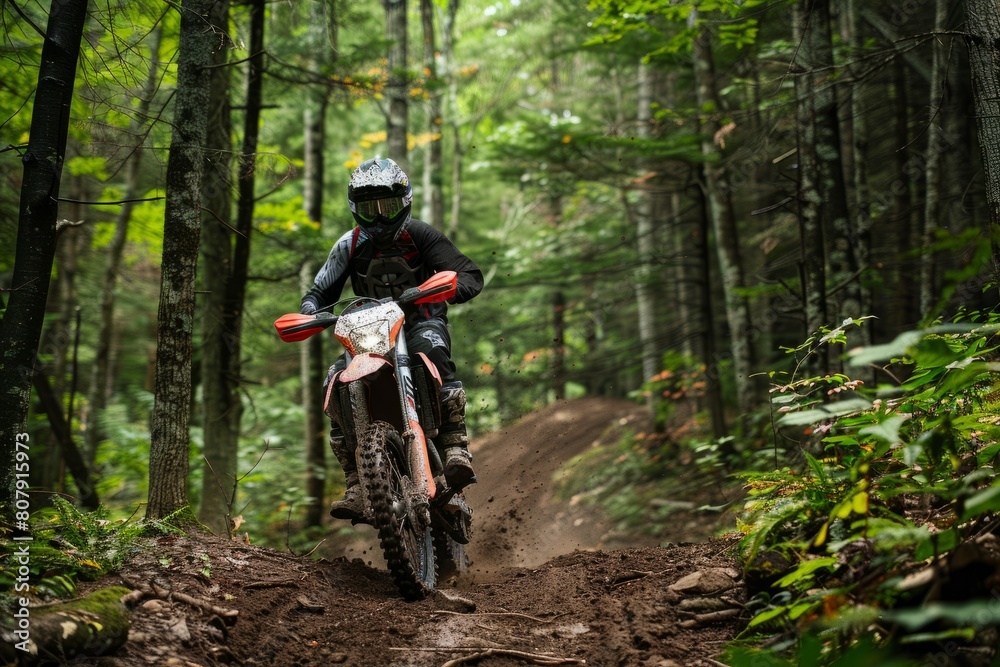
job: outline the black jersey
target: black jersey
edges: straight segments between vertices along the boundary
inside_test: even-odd
[[[422,221],[412,219],[389,249],[379,251],[359,227],[344,234],[334,245],[326,261],[315,277],[314,284],[302,299],[302,303],[311,302],[318,310],[337,302],[349,279],[355,295],[377,298],[398,297],[406,288],[418,286],[436,272],[451,270],[456,272],[458,279],[457,293],[452,303],[460,303],[470,300],[483,289],[483,275],[477,265],[460,251],[444,234]],[[422,305],[417,312],[418,319],[437,317],[445,318],[447,308],[444,303]]]

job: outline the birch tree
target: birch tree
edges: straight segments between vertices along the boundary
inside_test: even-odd
[[[640,342],[643,380],[648,382],[658,373],[660,364],[657,353],[655,307],[655,293],[652,287],[652,262],[654,254],[654,241],[651,194],[641,186],[638,191],[638,203],[635,209],[638,264],[635,274],[635,288],[638,316],[638,330]],[[638,66],[638,87],[637,136],[641,139],[649,139],[652,103],[652,88],[650,67],[641,61]],[[656,398],[653,391],[647,401],[652,417],[656,416]],[[649,178],[642,178],[641,182],[648,183]]]

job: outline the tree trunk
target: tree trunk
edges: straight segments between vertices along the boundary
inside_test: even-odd
[[[706,378],[706,399],[714,438],[719,439],[729,434],[725,415],[720,378],[719,357],[716,346],[714,303],[711,276],[711,250],[709,240],[711,214],[708,204],[708,200],[704,193],[707,187],[701,187],[698,223],[698,230],[695,235],[696,251],[700,273],[696,284],[701,288],[696,302],[700,304],[701,352]],[[700,177],[704,178],[704,171]]]
[[[262,101],[265,12],[265,0],[252,0],[248,5],[251,13],[250,52],[245,96],[244,137],[238,164],[238,198],[235,242],[233,250],[232,268],[226,287],[226,295],[223,313],[223,337],[227,347],[228,365],[226,372],[229,411],[227,417],[228,435],[223,461],[228,465],[224,479],[234,479],[229,504],[235,503],[235,480],[238,457],[239,434],[243,411],[241,391],[242,373],[242,323],[249,269],[255,200],[255,180],[257,151]]]
[[[60,457],[65,461],[76,484],[81,505],[92,510],[99,508],[99,499],[94,486],[91,471],[73,437],[70,424],[63,413],[61,395],[56,393],[44,373],[38,372],[35,377],[35,390],[50,423],[54,439],[58,445]]]
[[[552,372],[552,387],[555,400],[564,400],[566,396],[566,331],[565,312],[567,307],[565,293],[558,287],[552,296],[553,312],[553,354],[551,366]]]
[[[52,388],[61,410],[66,389],[67,378],[73,372],[70,366],[70,352],[74,335],[80,328],[73,323],[78,319],[79,308],[76,281],[78,258],[89,244],[92,229],[75,224],[86,220],[82,204],[72,203],[68,208],[66,225],[57,234],[55,265],[55,283],[49,291],[46,312],[57,314],[44,334],[39,352],[41,362],[48,367],[43,371],[52,381]],[[57,434],[53,431],[48,436],[44,451],[33,456],[32,471],[33,483],[44,490],[63,491],[64,466]],[[70,197],[80,201],[89,199],[80,177],[75,176],[70,179]],[[64,415],[63,419],[72,426],[71,420]]]
[[[929,114],[927,129],[927,140],[924,193],[925,197],[920,262],[920,301],[919,312],[924,321],[933,316],[933,310],[939,298],[939,292],[935,267],[938,259],[933,248],[940,214],[943,150],[942,111],[946,73],[947,48],[942,36],[931,41],[933,51],[930,87]],[[935,16],[934,31],[939,34],[944,30],[948,9],[947,0],[935,0]]]
[[[231,70],[227,65],[229,49],[224,47],[214,50],[206,150],[207,165],[201,186],[204,210],[201,231],[202,323],[201,375],[203,420],[203,469],[199,520],[217,534],[227,534],[237,462],[238,433],[232,427],[233,403],[240,400],[239,394],[231,390],[233,361],[231,345],[226,327],[226,292],[232,269],[232,242],[229,231],[232,227],[232,128],[229,97]],[[223,0],[213,5],[209,23],[225,30],[229,22],[229,1]]]
[[[638,262],[635,274],[635,285],[638,316],[638,331],[640,343],[643,382],[649,382],[660,370],[656,339],[655,296],[653,288],[652,261],[655,253],[651,194],[648,189],[651,174],[648,164],[641,165],[647,173],[636,179],[641,184],[637,190],[638,203],[635,209]],[[652,101],[651,71],[645,63],[640,62],[638,66],[638,89],[637,136],[642,140],[649,139]],[[655,423],[658,401],[655,392],[650,392],[646,402],[652,419]]]
[[[406,173],[411,173],[408,157],[408,107],[409,85],[407,51],[407,0],[384,0],[386,23],[386,37],[390,44],[387,62],[388,75],[387,94],[389,105],[387,120],[387,147],[390,158],[397,162]]]
[[[993,260],[992,277],[994,284],[1000,283],[1000,46],[1000,10],[994,0],[965,0],[965,10],[968,28],[966,39],[969,51],[974,84],[974,97],[980,148],[982,152],[989,217],[989,227],[986,231],[990,240]]]
[[[188,505],[187,483],[190,442],[189,428],[192,390],[192,341],[195,306],[195,284],[201,221],[201,183],[204,171],[204,155],[210,99],[212,52],[219,40],[205,25],[213,0],[182,0],[174,122],[165,182],[166,194],[154,388],[149,469],[149,494],[146,518],[161,519]]]
[[[320,526],[325,515],[326,455],[327,444],[326,431],[326,420],[322,407],[321,387],[325,373],[323,358],[323,336],[315,335],[301,345],[302,401],[305,414],[305,434],[307,470],[306,491],[311,500],[305,514],[305,526]],[[320,226],[324,188],[323,151],[325,144],[325,123],[326,101],[325,94],[315,107],[307,109],[305,117],[305,207],[310,220]],[[301,276],[302,294],[312,285],[317,270],[313,262],[307,261],[303,264]]]
[[[31,383],[42,326],[56,243],[59,186],[66,145],[76,68],[88,3],[84,0],[52,0],[34,100],[27,152],[21,157],[24,167],[19,210],[15,261],[10,295],[0,328],[0,454],[5,464],[0,466],[0,510],[5,521],[14,510],[14,466],[8,464],[14,460],[15,442],[23,442],[30,397]]]
[[[826,255],[824,226],[821,212],[822,196],[819,190],[820,171],[816,154],[817,141],[814,121],[812,69],[811,52],[806,34],[809,28],[811,0],[801,0],[795,8],[793,18],[794,41],[802,46],[797,53],[795,72],[796,123],[799,166],[800,239],[802,259],[802,297],[805,308],[805,326],[804,337],[808,337],[828,323],[826,292]],[[821,348],[806,366],[810,374],[824,374],[830,371],[826,348]]]
[[[428,102],[427,129],[429,140],[425,153],[423,180],[424,189],[421,218],[439,230],[444,231],[442,183],[443,157],[441,134],[442,126],[442,112],[441,95],[437,71],[434,25],[434,6],[432,0],[421,0],[421,13],[423,32],[423,57],[426,80],[424,88],[429,96]]]
[[[724,169],[718,165],[718,152],[712,140],[719,128],[716,113],[719,107],[711,48],[711,34],[704,28],[694,42],[693,54],[698,106],[708,114],[702,121],[702,143],[704,182],[715,239],[725,298],[739,414],[746,415],[754,409],[753,371],[754,353],[751,339],[752,327],[749,304],[741,292],[745,286],[739,236],[731,196]]]
[[[859,265],[867,274],[871,269],[868,264],[871,253],[871,236],[872,216],[868,168],[868,145],[867,105],[868,99],[861,84],[863,76],[860,66],[853,66],[851,70],[851,83],[848,89],[850,97],[851,139],[850,146],[852,167],[854,220],[853,228]],[[852,61],[856,63],[863,62],[864,38],[860,13],[857,6],[858,0],[848,0],[847,7],[848,38]],[[858,280],[856,316],[871,315],[873,306],[871,290],[865,287],[865,281]],[[872,344],[872,325],[867,323],[862,326],[860,344],[866,346]],[[874,376],[870,371],[862,370],[863,379],[874,387]]]
[[[837,91],[832,74],[834,67],[829,0],[806,0],[808,15],[804,48],[811,67],[809,75],[812,81],[810,99],[812,106],[815,148],[813,152],[818,190],[821,199],[818,211],[825,235],[830,242],[826,245],[828,280],[832,285],[840,288],[833,308],[828,302],[828,316],[838,323],[845,317],[858,317],[860,305],[857,251],[855,241],[857,234],[849,217],[838,112]]]
[[[89,408],[85,436],[85,454],[89,467],[93,469],[99,445],[103,437],[103,430],[100,423],[101,415],[111,394],[112,378],[111,354],[113,338],[115,334],[114,317],[117,281],[127,237],[129,223],[139,191],[140,167],[144,148],[140,144],[127,159],[125,167],[125,191],[122,204],[117,215],[114,234],[107,251],[107,262],[102,281],[99,330],[88,393]],[[129,135],[142,137],[142,131],[155,90],[159,74],[159,52],[162,39],[162,26],[157,24],[150,36],[150,64],[146,79],[139,95],[139,101],[135,116],[129,125]]]
[[[442,58],[448,83],[447,106],[447,113],[453,141],[451,167],[451,202],[447,235],[454,240],[459,224],[461,200],[463,144],[462,142],[458,103],[458,79],[454,63],[454,33],[459,0],[448,0],[447,10],[443,24],[442,37]]]
[[[564,400],[566,396],[566,324],[565,319],[567,304],[566,297],[561,286],[555,286],[552,296],[553,330],[553,341],[551,349],[551,386],[555,400]],[[554,227],[560,227],[563,213],[561,195],[555,194],[550,198],[551,214]]]
[[[914,198],[914,185],[907,176],[912,157],[908,149],[912,141],[908,125],[909,92],[908,69],[898,60],[894,69],[895,77],[893,104],[895,119],[895,173],[904,175],[900,180],[900,187],[893,190],[892,207],[893,211],[890,243],[883,245],[883,250],[891,253],[893,270],[891,274],[890,289],[896,293],[895,306],[884,329],[888,332],[897,332],[916,325],[919,318],[919,297],[913,276],[919,274],[919,266],[911,256],[916,243],[915,234],[919,220]]]

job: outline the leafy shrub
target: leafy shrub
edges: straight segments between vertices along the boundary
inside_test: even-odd
[[[28,544],[30,557],[28,582],[30,595],[44,599],[72,597],[75,593],[77,582],[93,580],[121,567],[127,557],[138,549],[141,539],[154,525],[127,521],[110,521],[108,509],[102,507],[92,512],[83,512],[62,497],[52,496],[52,506],[38,511],[32,517],[32,541],[26,542],[0,541],[0,601],[6,606],[15,588],[18,564],[14,556],[19,545]],[[18,595],[23,597],[24,591],[18,590]]]
[[[995,361],[997,323],[992,320],[982,325],[948,325],[903,334],[890,344],[854,350],[846,356],[852,369],[874,365],[893,381],[873,390],[844,373],[788,379],[774,384],[771,404],[775,413],[776,437],[792,443],[777,468],[742,474],[748,494],[740,527],[745,535],[740,545],[749,583],[756,590],[747,636],[770,637],[771,654],[776,660],[785,651],[812,652],[819,644],[822,665],[859,649],[861,637],[871,640],[870,652],[888,650],[904,656],[923,652],[947,642],[978,648],[993,642],[1000,619],[989,596],[1000,583],[1000,560],[987,555],[997,543],[994,514],[1000,507],[1000,481],[995,466],[1000,447],[997,436],[1000,363]],[[846,329],[860,325],[862,320],[848,320],[835,329],[822,331],[792,352],[803,361],[826,346],[846,343]],[[979,577],[978,585],[967,586],[965,579]],[[749,655],[743,648],[732,654]]]

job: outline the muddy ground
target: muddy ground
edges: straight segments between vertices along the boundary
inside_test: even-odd
[[[475,536],[469,552],[474,563],[468,575],[445,582],[440,591],[420,603],[400,599],[367,528],[360,528],[309,558],[214,537],[172,536],[158,538],[153,549],[133,558],[121,574],[100,583],[155,587],[158,592],[136,602],[128,642],[112,656],[69,663],[104,667],[244,665],[249,666],[393,665],[414,667],[471,664],[495,667],[532,664],[627,665],[709,665],[745,622],[743,586],[732,559],[732,540],[710,537],[723,527],[717,514],[679,513],[668,539],[632,536],[619,530],[591,506],[555,497],[553,479],[563,462],[624,428],[642,429],[642,416],[634,404],[601,398],[559,403],[472,444],[480,482],[466,494],[475,510]],[[705,488],[695,504],[713,504],[712,490]]]

